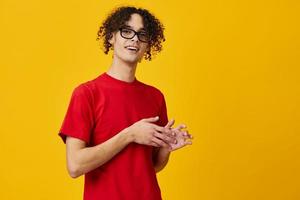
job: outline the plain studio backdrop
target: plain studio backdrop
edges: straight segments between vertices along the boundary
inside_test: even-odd
[[[0,170],[0,199],[7,200],[29,199],[34,200],[50,200],[54,199],[75,200],[82,200],[83,184],[83,176],[77,179],[71,179],[66,170],[65,146],[57,135],[67,108],[73,88],[80,83],[92,79],[107,69],[111,62],[112,54],[105,55],[100,48],[100,44],[96,39],[96,34],[102,21],[113,8],[120,5],[133,5],[147,8],[161,20],[165,27],[166,41],[163,45],[163,51],[150,62],[142,60],[137,69],[137,78],[160,89],[165,94],[169,118],[175,118],[177,126],[181,121],[187,124],[189,132],[194,136],[193,145],[173,152],[166,168],[157,174],[164,200],[300,200],[299,186],[300,182],[300,122],[300,78],[299,0],[262,0],[174,1],[149,0],[145,1],[44,1],[30,0],[24,1],[0,0],[0,82],[1,99],[0,154],[1,161]]]

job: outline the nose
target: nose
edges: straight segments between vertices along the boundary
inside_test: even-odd
[[[138,41],[138,37],[136,33],[135,36],[130,40],[134,41]]]

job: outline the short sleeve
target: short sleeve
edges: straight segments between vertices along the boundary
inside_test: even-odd
[[[77,138],[82,140],[89,144],[90,142],[90,137],[92,129],[94,124],[93,109],[93,101],[92,94],[88,87],[83,84],[81,84],[75,88],[72,93],[70,101],[65,116],[58,134],[62,139],[65,144],[66,142],[66,137],[69,136]]]
[[[166,126],[169,120],[168,119],[167,109],[166,102],[164,95],[161,92],[161,98],[160,98],[161,100],[160,107],[159,122],[158,122],[160,126]]]

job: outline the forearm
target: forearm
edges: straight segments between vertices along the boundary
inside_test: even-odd
[[[171,152],[167,149],[163,147],[160,147],[158,151],[156,156],[155,157],[154,162],[154,166],[156,173],[162,170],[167,164],[169,159],[170,153]]]
[[[87,147],[80,149],[77,150],[72,157],[72,165],[75,166],[74,172],[72,177],[76,178],[77,177],[90,171],[102,165],[110,160],[131,142],[132,142],[132,139],[128,129],[125,129],[120,132],[108,140],[102,143],[92,147]]]

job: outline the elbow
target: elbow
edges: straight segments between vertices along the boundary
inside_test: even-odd
[[[164,170],[165,165],[160,164],[162,165],[155,164],[157,165],[154,165],[154,169],[156,173],[160,172],[163,168]]]
[[[163,168],[164,167],[154,167],[154,169],[156,173],[160,172]]]
[[[83,174],[80,169],[78,165],[70,164],[72,165],[68,165],[67,167],[68,171],[68,173],[72,179],[73,177],[74,179],[79,177]]]
[[[157,173],[164,169],[166,166],[168,162],[168,159],[166,160],[162,163],[155,163],[154,168],[155,172]]]
[[[79,177],[82,175],[78,173],[79,172],[73,171],[69,171],[69,173],[70,177],[74,179]]]

